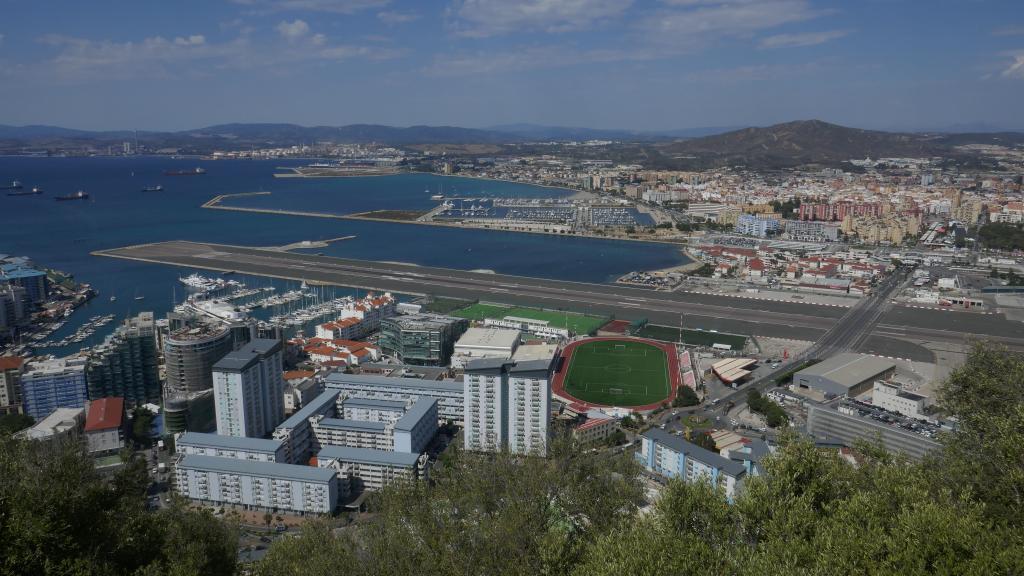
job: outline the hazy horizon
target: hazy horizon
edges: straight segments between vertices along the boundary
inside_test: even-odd
[[[304,126],[362,124],[454,126],[477,128],[523,123],[541,125],[653,132],[697,128],[761,126],[812,118],[852,127],[887,130],[946,130],[960,125],[990,130],[1023,128],[1018,104],[1024,97],[1024,9],[1010,1],[934,3],[917,0],[850,3],[822,0],[459,0],[428,4],[398,0],[229,0],[152,5],[116,1],[101,11],[87,5],[64,1],[40,5],[5,1],[5,21],[0,23],[0,124],[59,126],[87,130],[180,131],[227,123],[292,123]]]

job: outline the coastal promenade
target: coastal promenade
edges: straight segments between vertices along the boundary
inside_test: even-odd
[[[564,310],[629,319],[646,318],[651,323],[772,337],[816,341],[832,329],[849,310],[843,309],[792,302],[730,298],[718,295],[683,292],[659,292],[648,289],[609,284],[595,284],[427,267],[409,264],[348,259],[228,245],[180,241],[173,241],[96,251],[95,255],[187,267],[240,273],[415,295],[434,295]],[[976,338],[995,341],[1017,349],[1024,349],[1023,324],[1000,317],[969,314],[943,314],[928,310],[893,307],[871,324],[871,338],[876,343],[889,343],[907,352],[896,354],[930,361],[928,351],[916,345],[902,346],[906,342],[942,342],[962,344]]]

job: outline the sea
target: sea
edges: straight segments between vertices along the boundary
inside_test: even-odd
[[[27,256],[39,266],[61,270],[94,287],[100,294],[75,312],[64,327],[48,338],[58,341],[95,316],[113,314],[117,319],[83,342],[63,347],[37,348],[37,354],[69,354],[98,343],[126,317],[149,310],[161,318],[188,295],[178,278],[196,272],[213,277],[212,272],[93,256],[95,250],[177,239],[254,246],[282,246],[296,242],[354,236],[322,248],[306,250],[332,256],[388,261],[586,282],[608,282],[627,272],[671,267],[689,262],[677,247],[665,244],[531,234],[204,209],[201,205],[217,195],[264,191],[272,194],[234,198],[224,204],[343,214],[376,210],[428,209],[436,205],[432,194],[468,197],[566,197],[572,191],[511,182],[411,173],[383,176],[316,179],[272,177],[283,168],[307,164],[310,160],[206,160],[159,157],[74,157],[0,157],[0,185],[18,180],[28,189],[39,185],[44,194],[10,197],[0,190],[0,254]],[[280,291],[297,288],[299,283],[267,278],[232,275],[251,287],[275,286]],[[89,193],[89,200],[58,202],[53,197],[81,191]],[[353,289],[333,288],[321,292],[325,298],[357,294]],[[188,170],[203,167],[206,175],[168,176],[166,170]],[[143,192],[143,188],[162,185],[162,192]]]

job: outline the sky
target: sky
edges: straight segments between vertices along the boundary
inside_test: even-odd
[[[306,125],[383,124],[402,126],[423,124],[480,127],[516,123],[641,130],[663,130],[716,126],[758,126],[809,118],[873,129],[1024,128],[1024,0],[188,0],[162,1],[0,0],[0,124],[46,124],[85,129],[183,130],[230,122],[286,122]]]

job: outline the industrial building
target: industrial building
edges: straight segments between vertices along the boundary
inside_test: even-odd
[[[877,380],[873,385],[872,396],[872,403],[880,408],[916,419],[926,419],[925,411],[929,404],[928,397],[904,390],[900,385]]]
[[[212,371],[217,429],[219,435],[261,438],[270,433],[284,418],[283,346],[279,340],[255,339],[237,350],[230,352],[214,364]]]
[[[86,371],[89,398],[94,399],[114,396],[123,397],[128,405],[135,406],[147,403],[160,403],[161,389],[155,322],[152,312],[143,312],[132,318],[128,319],[100,344],[89,352]]]
[[[87,396],[86,385],[85,360],[81,358],[65,358],[32,363],[21,376],[22,390],[22,400],[24,413],[36,420],[42,419],[58,408],[84,408]]]
[[[791,389],[796,392],[820,401],[840,397],[854,397],[870,390],[874,381],[887,379],[895,373],[896,364],[884,358],[852,353],[843,353],[794,373]]]
[[[698,446],[658,428],[651,428],[643,433],[640,451],[636,453],[636,458],[648,472],[671,478],[677,477],[689,483],[708,479],[712,485],[722,487],[730,500],[734,497],[746,475],[746,468],[743,463],[734,461]]]
[[[437,400],[439,419],[461,423],[464,416],[464,383],[450,380],[442,381],[410,377],[394,377],[360,374],[349,374],[337,372],[327,375],[325,382],[325,388],[343,393],[347,398],[361,398],[413,402],[421,398],[432,398]]]
[[[411,364],[448,365],[454,350],[454,342],[469,328],[469,321],[465,319],[432,314],[416,314],[381,319],[379,344],[385,354],[389,354],[402,362]]]
[[[906,428],[912,424],[898,422],[894,419],[884,417],[872,418],[868,411],[856,406],[845,404],[838,406],[828,405],[808,404],[807,432],[818,440],[827,441],[835,441],[852,448],[859,441],[875,442],[880,440],[887,451],[895,453],[902,453],[913,459],[919,459],[929,452],[938,448],[939,444],[923,432],[927,431],[934,437],[934,432],[926,430],[917,431]]]

